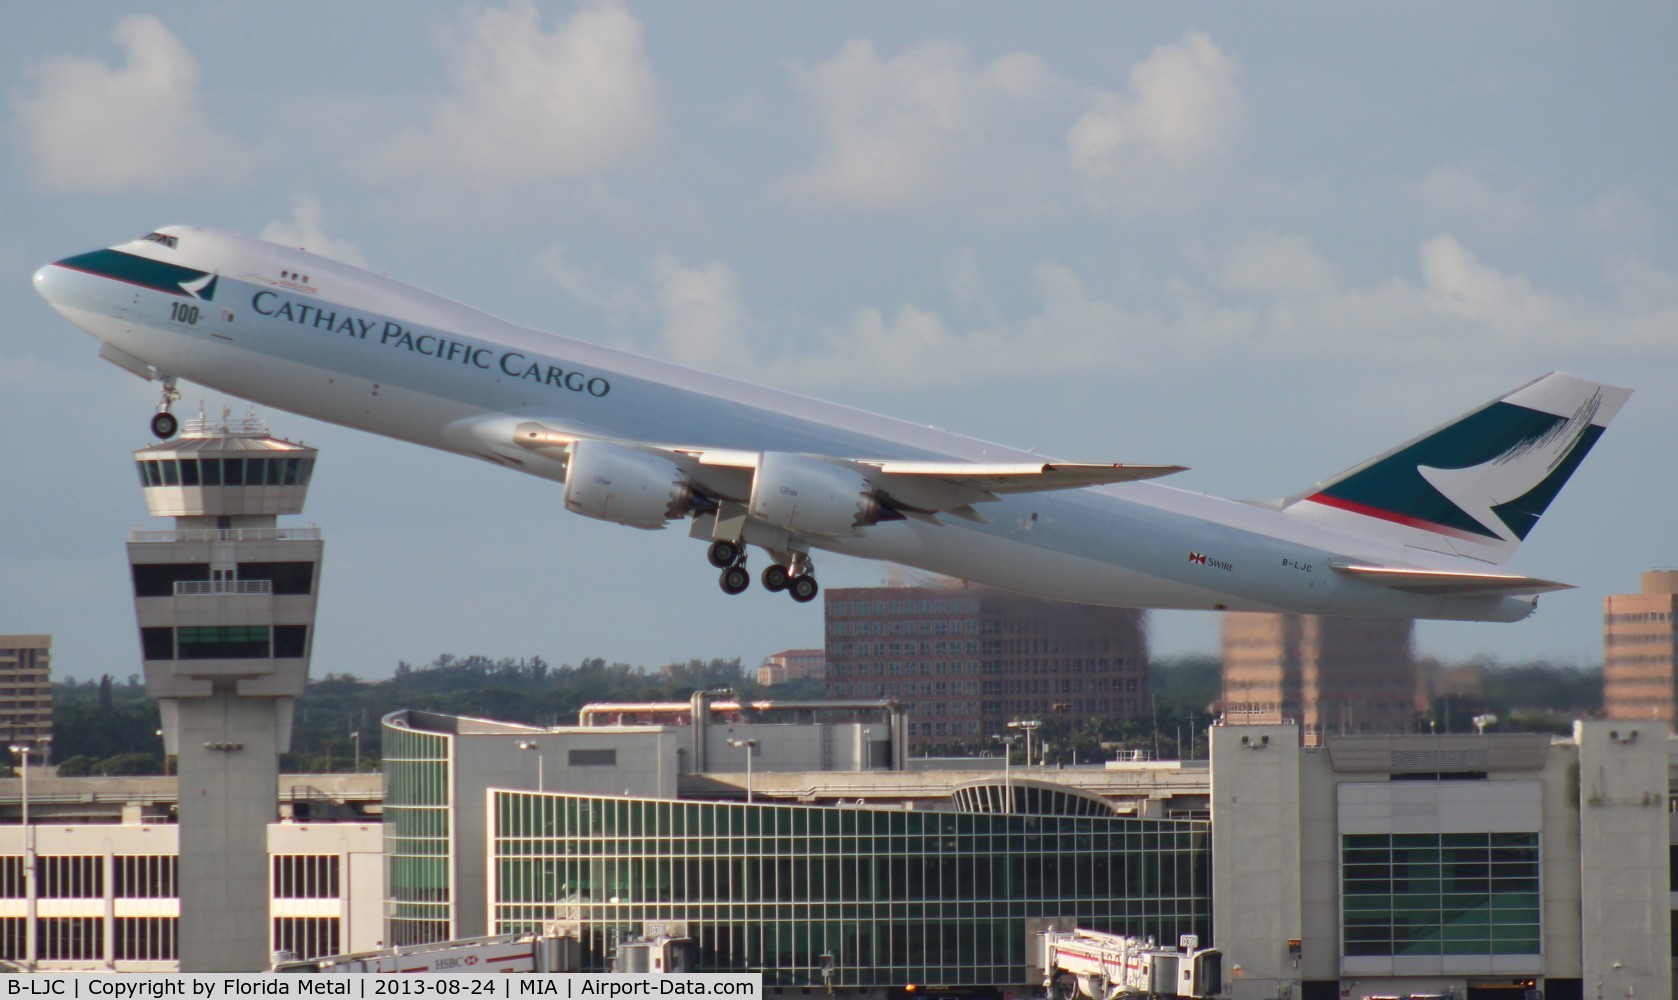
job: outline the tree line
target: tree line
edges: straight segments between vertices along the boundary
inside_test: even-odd
[[[695,690],[734,689],[746,698],[821,699],[825,693],[823,681],[806,679],[764,688],[737,659],[690,660],[653,669],[597,658],[554,667],[541,657],[501,658],[444,654],[419,667],[400,661],[390,679],[371,681],[336,672],[311,682],[295,709],[292,751],[281,759],[282,770],[297,774],[377,769],[379,762],[379,720],[391,711],[413,709],[547,726],[575,723],[579,708],[591,702],[687,700]],[[1206,756],[1205,728],[1215,716],[1221,691],[1221,662],[1214,656],[1157,657],[1150,665],[1151,710],[1144,719],[1073,719],[1051,712],[1033,736],[1034,758],[1046,743],[1049,763],[1095,762],[1133,753],[1151,759],[1197,759]],[[1572,720],[1601,712],[1601,670],[1534,662],[1509,665],[1483,660],[1447,667],[1428,660],[1421,665],[1432,693],[1429,711],[1417,720],[1419,731],[1470,732],[1473,717],[1496,714],[1500,730],[1566,732]],[[124,680],[63,681],[54,685],[54,738],[50,754],[63,776],[166,774],[157,707],[137,674]],[[1001,751],[987,733],[981,742],[928,744],[915,747],[917,755],[974,755]]]
[[[763,690],[735,658],[669,664],[651,671],[632,665],[593,657],[574,665],[551,666],[543,657],[501,658],[444,654],[419,668],[400,661],[390,679],[371,681],[335,672],[312,681],[295,706],[292,751],[281,758],[282,770],[295,773],[344,772],[378,767],[379,720],[391,711],[413,709],[540,725],[571,724],[584,704],[601,701],[686,700],[695,689],[732,688],[749,697],[763,697]],[[62,681],[53,686],[54,737],[50,752],[62,776],[165,774],[158,710],[138,674],[119,682],[106,675],[97,681]],[[779,697],[822,697],[820,681],[775,687]]]

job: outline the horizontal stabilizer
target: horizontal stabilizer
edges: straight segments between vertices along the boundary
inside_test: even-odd
[[[1513,574],[1428,570],[1344,563],[1331,563],[1331,568],[1337,572],[1362,579],[1401,591],[1432,596],[1466,596],[1499,597],[1528,596],[1562,590],[1573,589],[1572,585]]]

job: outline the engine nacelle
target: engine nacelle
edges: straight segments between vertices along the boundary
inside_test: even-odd
[[[692,496],[690,482],[680,469],[666,458],[607,442],[585,439],[569,444],[564,496],[564,508],[580,515],[647,530],[659,529],[688,512]]]
[[[795,454],[767,452],[761,455],[753,482],[748,513],[755,519],[795,534],[840,537],[857,535],[860,529],[878,523],[881,510],[874,488],[854,469]]]

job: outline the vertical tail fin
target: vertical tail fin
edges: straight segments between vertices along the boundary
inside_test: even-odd
[[[1370,534],[1417,547],[1502,563],[1515,551],[1630,395],[1630,391],[1554,372],[1517,389],[1449,423],[1371,459],[1284,502],[1284,510],[1293,515]]]

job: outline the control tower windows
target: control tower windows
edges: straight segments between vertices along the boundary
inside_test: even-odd
[[[277,596],[292,596],[307,595],[311,593],[314,574],[314,563],[306,561],[261,563],[240,563],[238,572],[241,580],[269,580],[272,584],[272,593]]]
[[[269,628],[265,626],[190,626],[175,629],[176,658],[181,660],[216,659],[267,658],[270,652],[270,639]]]
[[[169,486],[308,486],[315,461],[311,458],[279,456],[263,458],[150,459],[136,462],[142,485],[146,487]]]
[[[202,582],[210,579],[208,565],[203,563],[163,563],[159,564],[132,564],[132,575],[136,597],[172,597],[176,581]]]
[[[259,659],[278,658],[300,658],[306,655],[308,626],[296,625],[269,626],[252,625],[248,626],[197,626],[174,628],[141,628],[143,657],[147,660]]]

